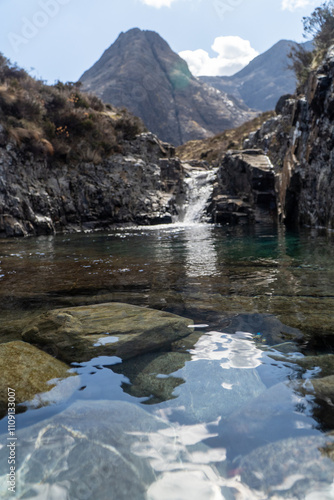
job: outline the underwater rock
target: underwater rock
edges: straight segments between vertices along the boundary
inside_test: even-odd
[[[333,482],[334,464],[319,448],[326,445],[330,438],[319,435],[287,439],[269,444],[258,448],[241,460],[239,465],[242,481],[255,490],[266,491],[269,498],[301,498],[311,500],[319,499],[328,500],[333,498],[334,490]]]
[[[251,339],[251,335],[240,332],[234,335],[225,334],[218,332],[211,332],[204,334],[191,351],[191,362],[186,362],[185,367],[175,372],[173,376],[182,378],[185,383],[177,387],[173,393],[176,398],[172,401],[165,403],[165,407],[178,417],[180,411],[183,420],[190,423],[205,422],[211,422],[221,418],[225,419],[234,411],[242,405],[260,395],[266,388],[256,370],[261,363],[260,359],[263,353],[259,350]]]
[[[303,334],[298,329],[285,325],[278,319],[274,316],[270,314],[264,314],[256,313],[254,314],[239,314],[233,317],[229,325],[225,330],[226,331],[232,333],[236,331],[246,331],[256,336],[257,340],[270,345],[282,343],[282,342],[299,340],[303,338]]]
[[[23,331],[22,337],[25,341],[33,343],[52,352],[58,358],[67,362],[77,362],[86,361],[100,355],[109,356],[117,356],[123,359],[128,359],[149,352],[156,351],[191,333],[188,326],[192,324],[191,320],[165,312],[122,303],[110,303],[53,310],[42,315]]]
[[[176,398],[173,394],[174,389],[185,382],[182,378],[171,375],[186,364],[192,357],[189,353],[175,352],[160,352],[158,353],[150,353],[115,364],[111,366],[113,372],[125,375],[129,379],[130,383],[122,382],[122,389],[127,393],[135,397],[148,397],[149,399],[145,403],[150,404],[154,404]]]
[[[144,442],[146,434],[167,427],[164,423],[133,404],[117,401],[78,401],[63,412],[49,419],[17,432],[18,443],[16,462],[16,498],[42,498],[73,499],[126,500],[130,499],[144,500],[147,486],[154,481],[155,476],[148,459],[136,456],[130,448],[141,439],[135,434],[142,433]],[[4,446],[0,451],[0,470],[7,472],[7,466],[8,453]],[[7,474],[0,476],[0,496],[7,491]]]

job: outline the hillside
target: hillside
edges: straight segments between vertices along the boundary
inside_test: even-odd
[[[218,160],[230,149],[241,149],[245,139],[247,139],[250,133],[256,131],[266,121],[275,115],[275,111],[268,111],[234,129],[227,130],[208,139],[194,141],[190,141],[178,147],[176,150],[177,155],[184,161],[199,160],[204,160],[210,163],[214,163]]]
[[[187,63],[174,53],[166,42],[155,32],[133,29],[125,33],[121,33],[116,42],[107,49],[102,56],[80,79],[84,90],[93,92],[105,102],[110,102],[117,106],[124,106],[142,119],[149,130],[158,135],[160,139],[178,145],[192,139],[206,138],[224,130],[238,126],[255,115],[236,99],[214,89],[201,82],[190,73]]]
[[[254,59],[243,69],[231,77],[200,77],[201,81],[211,85],[221,91],[231,93],[237,98],[243,100],[248,107],[262,111],[266,111],[273,110],[278,100],[282,95],[294,93],[296,86],[296,78],[294,72],[287,68],[291,62],[288,56],[292,48],[299,46],[294,42],[286,40],[281,40],[268,50]],[[311,50],[312,46],[311,42],[302,44],[307,50]]]
[[[123,142],[134,137],[145,130],[143,123],[124,109],[118,109],[110,105],[106,106],[95,95],[83,94],[80,90],[80,84],[59,82],[53,86],[49,86],[30,77],[24,70],[19,68],[0,54],[0,147],[9,142],[14,143],[22,155],[30,153],[42,158],[47,158],[48,162],[68,162],[90,161],[97,163],[111,154],[121,151]]]

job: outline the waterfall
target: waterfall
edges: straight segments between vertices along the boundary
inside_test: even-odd
[[[187,176],[184,181],[186,189],[185,203],[179,211],[178,221],[186,224],[203,222],[201,221],[205,220],[204,214],[205,210],[213,191],[213,185],[218,169],[205,170],[201,169],[187,169]]]

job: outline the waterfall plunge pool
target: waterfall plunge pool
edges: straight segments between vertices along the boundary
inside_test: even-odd
[[[332,350],[334,283],[333,245],[331,236],[307,231],[291,233],[282,228],[258,226],[233,228],[200,224],[152,227],[119,228],[106,234],[81,234],[0,241],[1,318],[3,342],[19,339],[19,326],[50,309],[108,302],[122,302],[167,311],[192,319],[199,328],[190,328],[189,336],[169,350],[150,353],[122,362],[119,358],[103,356],[71,366],[79,381],[67,392],[60,383],[57,397],[38,410],[31,407],[17,417],[17,498],[74,499],[82,498],[151,500],[304,498],[309,500],[333,498],[333,403],[330,396],[330,378],[333,374]],[[7,481],[8,466],[6,457],[7,419],[1,419],[0,490],[3,498],[8,498]],[[299,330],[304,336],[297,342],[291,342],[291,333]]]

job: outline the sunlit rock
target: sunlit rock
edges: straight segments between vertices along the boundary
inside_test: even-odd
[[[8,395],[8,387],[14,390],[16,403],[28,403],[34,406],[42,406],[49,403],[60,402],[67,399],[78,387],[79,381],[79,377],[75,376],[69,372],[70,367],[37,348],[21,341],[16,341],[3,344],[0,344],[0,364],[3,368],[0,375],[0,415],[6,414]]]
[[[54,310],[42,315],[23,331],[23,339],[51,350],[55,356],[68,362],[78,362],[88,360],[99,355],[111,355],[126,359],[148,352],[156,351],[191,333],[188,327],[194,321],[165,312],[121,303],[109,303],[80,307]]]

